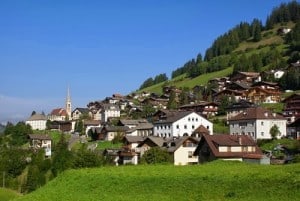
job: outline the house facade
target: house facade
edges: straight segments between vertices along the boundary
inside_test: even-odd
[[[45,151],[45,157],[51,157],[52,141],[50,137],[50,136],[42,134],[30,134],[28,135],[30,142],[28,143],[30,143],[29,147],[33,149],[44,149]]]
[[[255,107],[247,109],[243,112],[233,117],[228,120],[230,129],[230,135],[247,135],[251,136],[254,140],[261,139],[273,139],[270,133],[270,129],[275,125],[278,127],[280,134],[276,137],[279,138],[286,136],[286,126],[287,120],[281,115],[272,112],[268,110],[261,107]]]
[[[285,105],[283,111],[283,116],[285,116],[288,120],[289,123],[291,123],[296,120],[296,119],[300,117],[300,93],[296,93],[291,95],[284,100],[283,101]]]
[[[198,162],[198,156],[195,156],[194,153],[199,142],[199,139],[201,138],[185,137],[180,137],[182,138],[174,139],[172,140],[166,143],[165,143],[167,150],[170,154],[172,154],[174,162],[174,165],[184,165],[197,164]]]
[[[30,125],[33,130],[45,130],[46,128],[47,117],[45,115],[41,114],[35,114],[33,115],[29,118],[27,119],[25,123],[29,125]]]
[[[92,115],[92,114],[89,110],[88,108],[76,108],[72,113],[72,118],[73,120],[77,120],[84,115],[91,117]]]
[[[257,163],[262,163],[269,164],[269,161],[264,161],[264,156],[262,152],[255,142],[250,136],[244,135],[238,136],[240,135],[233,135],[223,134],[221,135],[206,135],[202,137],[198,145],[194,154],[199,157],[199,163],[209,162],[217,159],[226,160],[230,160],[247,161]]]
[[[201,125],[208,129],[210,134],[214,133],[213,132],[213,126],[212,122],[211,122],[197,113],[190,111],[177,111],[179,112],[175,112],[168,115],[163,119],[161,119],[155,122],[154,123],[153,135],[155,136],[164,137],[174,137],[191,136],[194,131]]]
[[[107,122],[109,118],[116,118],[120,117],[120,109],[118,105],[112,104],[103,104],[101,112],[101,121],[103,122]]]

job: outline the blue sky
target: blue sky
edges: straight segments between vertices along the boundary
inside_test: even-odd
[[[225,0],[196,0],[182,1],[160,0],[101,1],[57,0],[34,1],[30,0],[0,0],[0,122],[22,120],[28,118],[32,111],[49,113],[54,108],[63,107],[68,85],[70,86],[73,107],[86,107],[88,102],[102,99],[115,93],[127,94],[139,88],[143,81],[164,72],[170,77],[171,72],[199,53],[203,54],[216,38],[243,21],[250,22],[255,18],[261,19],[263,24],[273,8],[287,1],[279,0]]]

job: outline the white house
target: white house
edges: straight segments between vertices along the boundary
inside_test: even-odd
[[[81,118],[80,117],[83,115],[86,115],[90,117],[92,116],[92,114],[89,110],[88,108],[76,108],[72,113],[72,118],[73,120],[77,120]]]
[[[29,119],[27,119],[25,123],[31,126],[33,130],[45,130],[46,128],[47,117],[45,115],[41,114],[36,114],[32,115]]]
[[[200,138],[188,137],[182,137],[168,142],[166,143],[167,151],[172,154],[174,162],[174,165],[182,165],[197,164],[198,162],[198,156],[194,156],[194,153],[197,147]]]
[[[248,108],[243,112],[229,119],[230,133],[232,135],[250,135],[254,140],[261,139],[271,139],[270,129],[275,125],[277,125],[280,133],[277,137],[280,138],[286,136],[286,126],[287,120],[281,115],[272,112],[268,110],[261,107],[254,107],[252,108]]]
[[[45,156],[47,157],[51,157],[51,149],[52,141],[50,137],[50,136],[42,134],[31,134],[29,135],[30,143],[29,147],[35,149],[44,149],[45,151]]]
[[[174,137],[191,136],[194,131],[201,125],[203,125],[209,131],[209,135],[213,133],[213,126],[212,122],[211,122],[197,113],[196,113],[192,111],[178,111],[169,114],[165,118],[155,122],[154,123],[153,135],[155,136],[164,137]]]
[[[101,121],[104,122],[108,122],[106,121],[110,118],[116,118],[120,117],[120,109],[118,105],[112,104],[103,104],[101,112]]]

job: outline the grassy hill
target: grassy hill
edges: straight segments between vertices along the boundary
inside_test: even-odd
[[[9,189],[1,188],[0,189],[0,200],[3,201],[8,201],[20,196],[21,195],[16,192]]]
[[[262,39],[258,42],[253,42],[251,37],[246,41],[241,42],[237,48],[233,51],[237,56],[237,57],[244,53],[248,56],[254,54],[258,54],[262,52],[266,52],[271,51],[275,48],[281,52],[287,51],[288,45],[284,44],[284,40],[283,37],[278,35],[277,32],[278,28],[283,27],[293,28],[296,23],[290,22],[283,25],[281,24],[276,25],[273,29],[264,31],[262,33]],[[232,73],[233,67],[229,67],[223,70],[210,73],[204,74],[192,79],[186,77],[186,75],[181,75],[177,77],[166,82],[161,83],[145,88],[140,91],[145,91],[157,93],[162,94],[162,86],[167,85],[173,85],[179,88],[182,87],[187,87],[192,88],[196,85],[205,85],[210,79],[218,77],[228,76]],[[270,66],[266,66],[262,69],[267,70]]]
[[[264,200],[262,201],[275,200],[287,201],[299,200],[300,194],[300,173],[299,175],[300,164],[295,164],[280,166],[257,165],[234,162],[215,161],[204,165],[186,166],[161,165],[153,166],[131,166],[107,167],[92,169],[69,170],[47,184],[43,187],[32,193],[16,199],[16,201],[54,201],[52,200],[77,201],[120,200],[162,200],[212,200],[216,201],[221,200]]]

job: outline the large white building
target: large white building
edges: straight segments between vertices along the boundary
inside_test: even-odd
[[[120,117],[120,109],[118,105],[112,104],[103,104],[101,112],[101,121],[103,122],[107,122],[109,118],[116,118]]]
[[[272,112],[268,110],[261,107],[252,107],[254,108],[249,108],[237,115],[229,119],[230,133],[232,135],[250,135],[254,140],[261,139],[271,139],[272,137],[270,133],[270,129],[275,125],[277,125],[280,133],[276,138],[280,138],[286,136],[286,127],[287,119],[280,115]]]
[[[46,128],[47,117],[45,115],[41,114],[35,114],[33,115],[29,118],[27,119],[25,123],[29,125],[30,125],[33,130],[45,130]]]
[[[179,111],[174,113],[174,112],[169,115],[167,115],[165,119],[162,119],[158,121],[154,122],[154,126],[153,133],[154,136],[163,137],[174,137],[191,136],[194,131],[201,125],[205,127],[209,132],[209,134],[213,134],[213,125],[210,121],[203,117],[199,114],[192,111]]]

